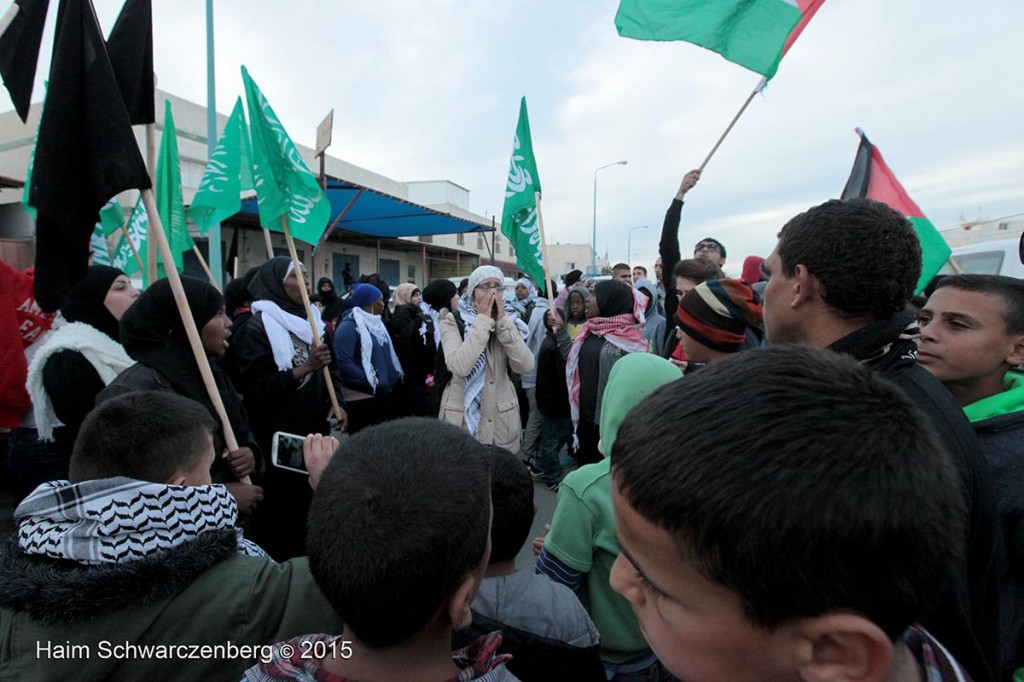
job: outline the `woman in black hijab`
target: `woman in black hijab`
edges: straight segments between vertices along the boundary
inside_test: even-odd
[[[203,404],[218,424],[220,420],[205,388],[168,280],[160,279],[145,290],[136,304],[121,320],[121,336],[126,351],[136,364],[121,373],[97,398],[97,405],[130,392],[151,390],[173,392]],[[218,455],[210,472],[213,483],[227,483],[242,512],[250,512],[258,501],[261,491],[255,486],[247,486],[238,482],[243,476],[260,476],[262,460],[256,461],[260,450],[252,434],[239,396],[227,375],[212,361],[211,369],[231,427],[239,446],[237,450],[228,453],[222,428],[214,432],[214,449]],[[209,282],[182,276],[181,282],[207,357],[213,360],[223,356],[227,348],[232,322],[226,315],[224,297]]]
[[[336,329],[339,320],[345,310],[345,306],[335,290],[334,284],[332,279],[326,276],[319,279],[317,285],[317,292],[323,306],[322,317],[325,322],[330,324]]]
[[[312,433],[329,434],[331,403],[322,367],[333,365],[330,344],[326,342],[324,325],[315,307],[313,311],[321,344],[313,349],[311,331],[303,305],[297,276],[288,257],[275,257],[261,265],[249,286],[254,316],[235,335],[228,353],[238,367],[240,388],[256,440],[268,460],[263,485],[266,497],[251,521],[254,539],[279,561],[304,554],[305,518],[311,498],[311,489],[306,476],[272,466],[269,459],[273,434],[277,431],[304,436]],[[340,381],[335,381],[336,393],[341,396]]]
[[[72,447],[84,418],[94,408],[97,394],[132,362],[121,346],[118,322],[140,294],[121,270],[107,266],[94,265],[89,267],[86,277],[71,288],[67,302],[59,311],[65,324],[56,329],[35,355],[29,367],[27,384],[33,404],[36,429],[19,428],[13,436],[8,457],[14,480],[17,502],[42,482],[67,478]]]

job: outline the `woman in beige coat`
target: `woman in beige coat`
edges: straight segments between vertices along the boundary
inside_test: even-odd
[[[521,431],[519,405],[508,369],[521,374],[534,368],[534,357],[525,344],[528,328],[514,313],[506,310],[502,297],[504,275],[497,267],[481,265],[470,276],[467,291],[459,300],[456,312],[443,312],[441,318],[441,339],[444,358],[452,377],[442,396],[440,418],[467,431],[483,444],[494,444],[515,453],[520,449]]]

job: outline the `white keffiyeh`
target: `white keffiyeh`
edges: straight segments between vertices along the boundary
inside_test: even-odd
[[[361,363],[368,384],[376,391],[378,380],[377,372],[372,363],[372,351],[374,342],[387,349],[392,364],[399,375],[403,375],[403,371],[392,344],[390,336],[380,316],[369,313],[358,307],[352,309],[352,314],[360,339]]]
[[[252,303],[251,309],[254,314],[261,313],[264,326],[272,351],[275,362],[279,370],[289,370],[293,368],[293,358],[296,350],[289,335],[293,335],[312,347],[313,339],[308,320],[285,311],[272,301],[266,300],[259,300]],[[325,328],[318,309],[314,306],[312,310],[317,331],[318,338],[322,338]]]

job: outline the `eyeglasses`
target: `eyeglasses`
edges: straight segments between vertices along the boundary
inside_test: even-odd
[[[481,284],[477,285],[476,289],[489,290],[496,290],[503,289],[504,284],[498,283],[492,284]]]
[[[694,250],[695,253],[701,251],[707,251],[720,252],[721,247],[717,244],[712,242],[702,242],[697,245]]]

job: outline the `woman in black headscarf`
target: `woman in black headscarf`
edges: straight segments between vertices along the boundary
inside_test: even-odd
[[[89,267],[86,277],[71,288],[68,300],[60,312],[64,322],[39,349],[29,367],[27,384],[33,405],[36,429],[17,429],[8,456],[15,483],[15,495],[18,502],[41,482],[67,478],[72,447],[84,418],[94,407],[97,394],[132,362],[121,346],[118,324],[124,312],[138,299],[139,293],[122,271],[112,267],[94,265]]]
[[[324,324],[313,307],[320,345],[314,349],[312,334],[302,303],[301,290],[291,259],[277,256],[262,264],[249,286],[254,316],[235,335],[228,353],[238,365],[240,389],[257,442],[269,461],[272,436],[277,431],[304,436],[312,433],[329,434],[331,403],[322,367],[333,365],[330,347],[326,340]],[[279,561],[304,554],[305,518],[311,496],[311,489],[306,476],[275,467],[268,462],[263,483],[265,499],[251,521],[254,539]],[[340,382],[335,381],[336,393],[341,396]]]
[[[344,304],[336,292],[332,278],[324,276],[319,279],[317,285],[317,293],[323,306],[322,314],[322,319],[336,328],[339,320],[345,310]]]
[[[203,404],[219,425],[220,420],[206,389],[184,328],[169,281],[162,278],[149,286],[121,322],[122,342],[127,353],[137,363],[121,373],[96,399],[99,404],[130,392],[151,390],[173,392]],[[211,369],[231,427],[240,448],[228,453],[222,428],[214,432],[214,449],[218,455],[210,472],[213,483],[225,483],[236,498],[241,512],[251,512],[261,494],[258,488],[238,483],[243,476],[260,476],[262,462],[256,460],[260,451],[252,434],[239,396],[227,375],[212,361]],[[207,282],[183,276],[181,282],[207,357],[212,360],[223,356],[228,346],[232,323],[225,313],[225,301],[220,292]]]

